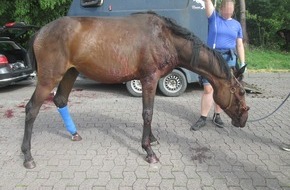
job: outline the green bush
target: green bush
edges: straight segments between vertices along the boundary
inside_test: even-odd
[[[284,52],[271,50],[262,48],[253,47],[249,47],[247,48],[246,49],[246,58],[249,70],[258,70],[277,71],[282,70],[286,71],[290,71],[290,66],[289,59],[290,53],[288,52]]]

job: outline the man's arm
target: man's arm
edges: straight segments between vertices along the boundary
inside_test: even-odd
[[[213,4],[211,0],[204,0],[205,4],[206,13],[207,17],[210,17],[212,14],[214,10],[215,9]]]
[[[243,40],[242,38],[237,38],[237,44],[236,42],[237,46],[237,49],[238,57],[240,61],[242,67],[245,63],[245,54]]]

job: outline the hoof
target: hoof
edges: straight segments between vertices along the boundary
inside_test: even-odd
[[[74,135],[73,135],[71,139],[73,140],[71,141],[81,141],[82,139],[82,137],[77,133]]]
[[[153,156],[148,156],[146,157],[146,161],[151,164],[158,163],[159,161],[159,159],[155,156],[157,155],[151,155]]]
[[[32,169],[36,167],[36,165],[34,161],[35,160],[30,160],[32,161],[25,161],[23,164],[26,169]]]

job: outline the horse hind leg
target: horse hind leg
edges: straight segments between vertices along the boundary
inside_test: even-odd
[[[71,68],[66,72],[57,89],[57,91],[55,95],[53,100],[58,109],[59,112],[64,122],[65,126],[67,130],[72,136],[72,140],[74,141],[78,141],[82,140],[82,138],[78,133],[75,125],[69,113],[67,105],[68,101],[68,98],[71,91],[74,83],[79,73],[78,72],[75,68]]]
[[[38,83],[34,92],[31,98],[27,104],[25,108],[25,114],[26,112],[25,121],[25,127],[23,140],[22,144],[21,149],[24,155],[24,167],[28,169],[33,169],[36,165],[33,158],[31,154],[31,140],[33,125],[36,118],[39,112],[40,108],[45,100],[47,98],[54,87],[53,82],[49,85],[43,85],[39,83]]]

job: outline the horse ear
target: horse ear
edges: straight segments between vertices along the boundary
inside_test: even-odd
[[[239,80],[237,81],[242,81],[243,77],[244,77],[243,74],[245,72],[247,64],[244,65],[244,66],[238,69],[237,68],[233,69],[233,72],[234,76]]]

